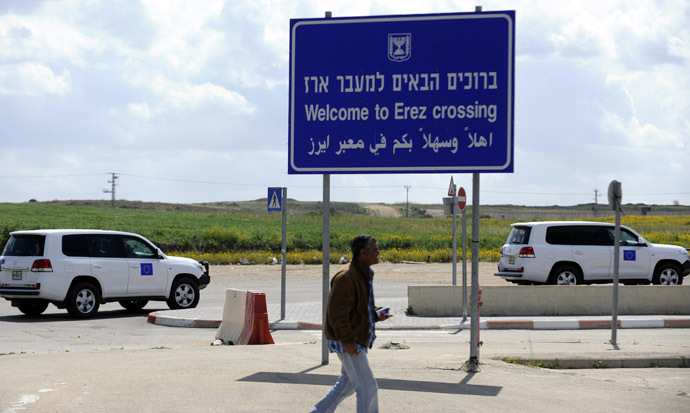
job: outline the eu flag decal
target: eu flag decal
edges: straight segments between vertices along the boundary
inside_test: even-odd
[[[141,276],[152,276],[153,274],[153,265],[150,263],[142,263],[140,264],[141,268]]]
[[[623,260],[626,261],[636,261],[636,251],[634,250],[624,250],[623,253]]]

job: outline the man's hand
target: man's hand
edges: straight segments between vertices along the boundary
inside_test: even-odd
[[[376,311],[378,319],[377,321],[383,321],[389,318],[393,317],[393,315],[390,311],[390,308],[386,307],[387,308],[381,308]]]
[[[351,342],[344,345],[345,352],[348,354],[353,355],[358,355],[359,352],[357,348],[357,344],[355,342]]]
[[[389,314],[384,314],[380,315],[379,321],[383,321],[392,317],[393,317],[393,314],[391,313],[387,313]]]

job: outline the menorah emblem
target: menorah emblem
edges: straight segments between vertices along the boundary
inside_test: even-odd
[[[393,33],[388,35],[388,57],[390,61],[400,62],[408,60],[411,55],[411,33]]]

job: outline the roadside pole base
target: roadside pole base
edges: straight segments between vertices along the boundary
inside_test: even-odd
[[[464,364],[461,368],[461,370],[474,373],[482,371],[480,370],[478,358],[472,357],[464,363]]]

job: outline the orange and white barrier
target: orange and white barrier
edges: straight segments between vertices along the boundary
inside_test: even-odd
[[[243,345],[250,344],[275,344],[270,333],[265,294],[259,291],[252,291],[229,289],[226,292],[226,297],[223,314],[223,318],[215,338],[222,341],[227,344]]]

